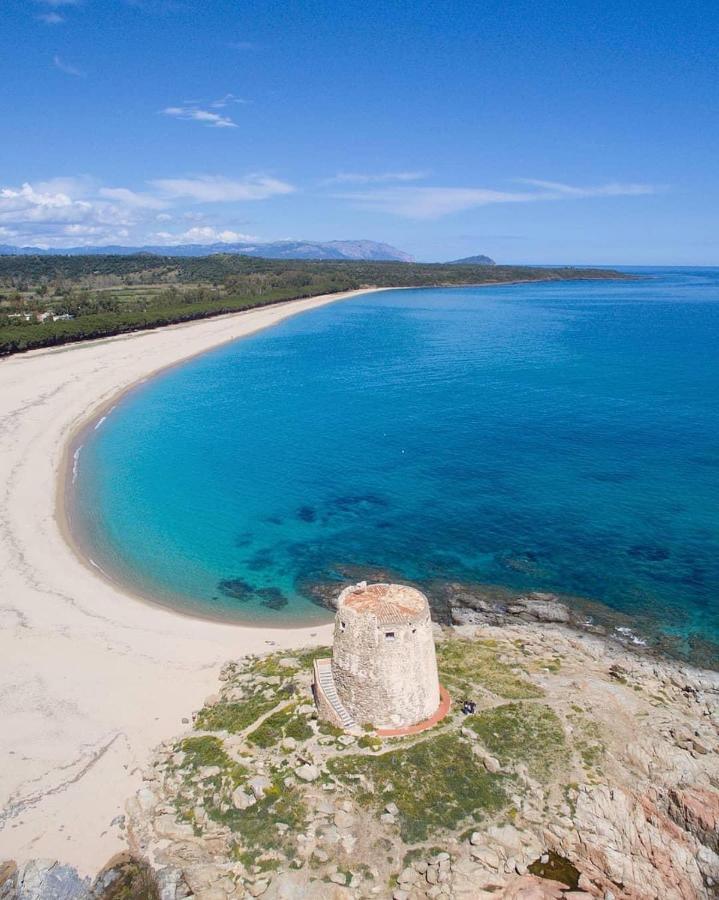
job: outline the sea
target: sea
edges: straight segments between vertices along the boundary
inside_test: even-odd
[[[620,640],[719,668],[719,268],[626,269],[632,280],[573,281],[491,286],[389,290],[355,297],[291,317],[276,326],[196,357],[133,388],[84,431],[78,443],[68,495],[72,532],[91,563],[140,596],[188,614],[255,625],[300,626],[330,621],[324,600],[349,580],[389,578],[414,582],[438,597],[445,585],[483,587],[494,596],[530,591],[553,592]]]

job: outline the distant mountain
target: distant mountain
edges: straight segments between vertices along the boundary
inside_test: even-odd
[[[321,242],[299,241],[282,241],[267,243],[226,243],[202,244],[128,246],[104,246],[43,249],[35,247],[18,247],[10,245],[0,245],[0,255],[124,255],[143,254],[191,257],[223,253],[275,259],[336,260],[387,260],[413,262],[412,256],[390,245],[366,240]]]
[[[475,255],[473,256],[450,261],[448,264],[467,265],[486,265],[491,266],[496,265],[496,261],[485,255]]]

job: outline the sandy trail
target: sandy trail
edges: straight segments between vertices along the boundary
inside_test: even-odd
[[[80,425],[134,382],[193,355],[274,324],[291,315],[363,292],[358,291],[318,297],[143,333],[12,357],[0,362],[0,761],[0,859],[57,858],[91,875],[123,846],[122,832],[112,820],[123,813],[125,801],[139,786],[139,769],[155,744],[183,730],[182,720],[216,689],[218,668],[226,659],[268,649],[268,640],[283,648],[330,640],[330,625],[301,629],[262,629],[193,619],[141,602],[102,580],[81,562],[64,538],[55,512],[66,444]]]

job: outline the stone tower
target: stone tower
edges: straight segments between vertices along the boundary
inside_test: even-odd
[[[342,591],[337,601],[332,660],[319,660],[315,670],[316,695],[321,714],[343,727],[371,724],[378,729],[403,729],[434,717],[440,705],[440,692],[430,611],[426,597],[415,588],[394,584],[370,584],[362,582]]]

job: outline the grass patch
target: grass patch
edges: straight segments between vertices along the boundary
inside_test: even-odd
[[[584,768],[589,772],[598,770],[603,759],[606,747],[601,739],[599,724],[582,713],[571,712],[568,717],[574,728],[572,738],[574,746],[581,759]]]
[[[370,749],[374,751],[379,751],[382,747],[382,739],[375,735],[364,734],[359,739],[357,743],[358,747],[362,749]]]
[[[247,737],[248,742],[262,748],[277,746],[284,737],[291,737],[298,741],[305,741],[312,737],[314,733],[305,717],[297,715],[295,705],[284,709],[280,710],[267,718],[253,731]]]
[[[320,720],[318,724],[319,733],[326,736],[338,737],[344,734],[344,730],[323,720]]]
[[[182,768],[188,768],[195,772],[201,768],[213,766],[221,769],[221,776],[229,776],[234,786],[245,780],[248,771],[245,767],[231,759],[225,751],[221,740],[213,736],[187,737],[179,743],[178,749],[186,754]]]
[[[202,708],[195,719],[195,729],[205,731],[225,731],[231,733],[237,733],[244,730],[277,705],[279,701],[278,697],[266,698],[259,695],[254,695],[240,701],[227,702],[221,701],[211,706]]]
[[[183,781],[177,791],[174,802],[178,818],[193,825],[196,834],[201,834],[201,828],[196,819],[195,808],[200,800],[209,817],[216,812],[223,801],[229,802],[233,791],[246,780],[249,771],[242,765],[234,761],[226,752],[220,739],[213,736],[198,736],[186,738],[177,744],[175,749],[185,754],[182,766]],[[199,779],[200,771],[208,767],[213,767],[216,771]]]
[[[488,773],[474,755],[469,746],[456,735],[444,734],[403,749],[399,749],[376,756],[353,755],[331,759],[327,766],[334,776],[357,789],[357,783],[346,776],[361,774],[372,784],[373,791],[360,790],[357,799],[361,803],[382,809],[390,800],[398,806],[401,836],[406,843],[424,842],[439,829],[453,829],[468,817],[476,818],[496,813],[506,807],[508,801],[505,789],[506,777]]]
[[[440,679],[457,701],[464,696],[470,697],[475,687],[481,687],[502,698],[508,700],[537,698],[543,696],[542,689],[531,683],[498,658],[502,651],[495,641],[448,639],[436,647]]]
[[[503,765],[524,763],[532,776],[542,779],[547,779],[567,766],[569,758],[563,726],[555,712],[545,704],[519,703],[509,703],[466,717],[465,724],[476,732],[483,744],[492,755],[496,756]]]
[[[245,810],[239,810],[233,807],[226,811],[214,810],[210,814],[212,819],[229,827],[237,839],[235,855],[238,859],[242,859],[244,853],[255,851],[265,853],[276,851],[291,857],[296,851],[296,836],[306,827],[307,811],[299,789],[283,785],[278,776],[260,801]],[[290,827],[282,834],[276,827],[281,822]]]

